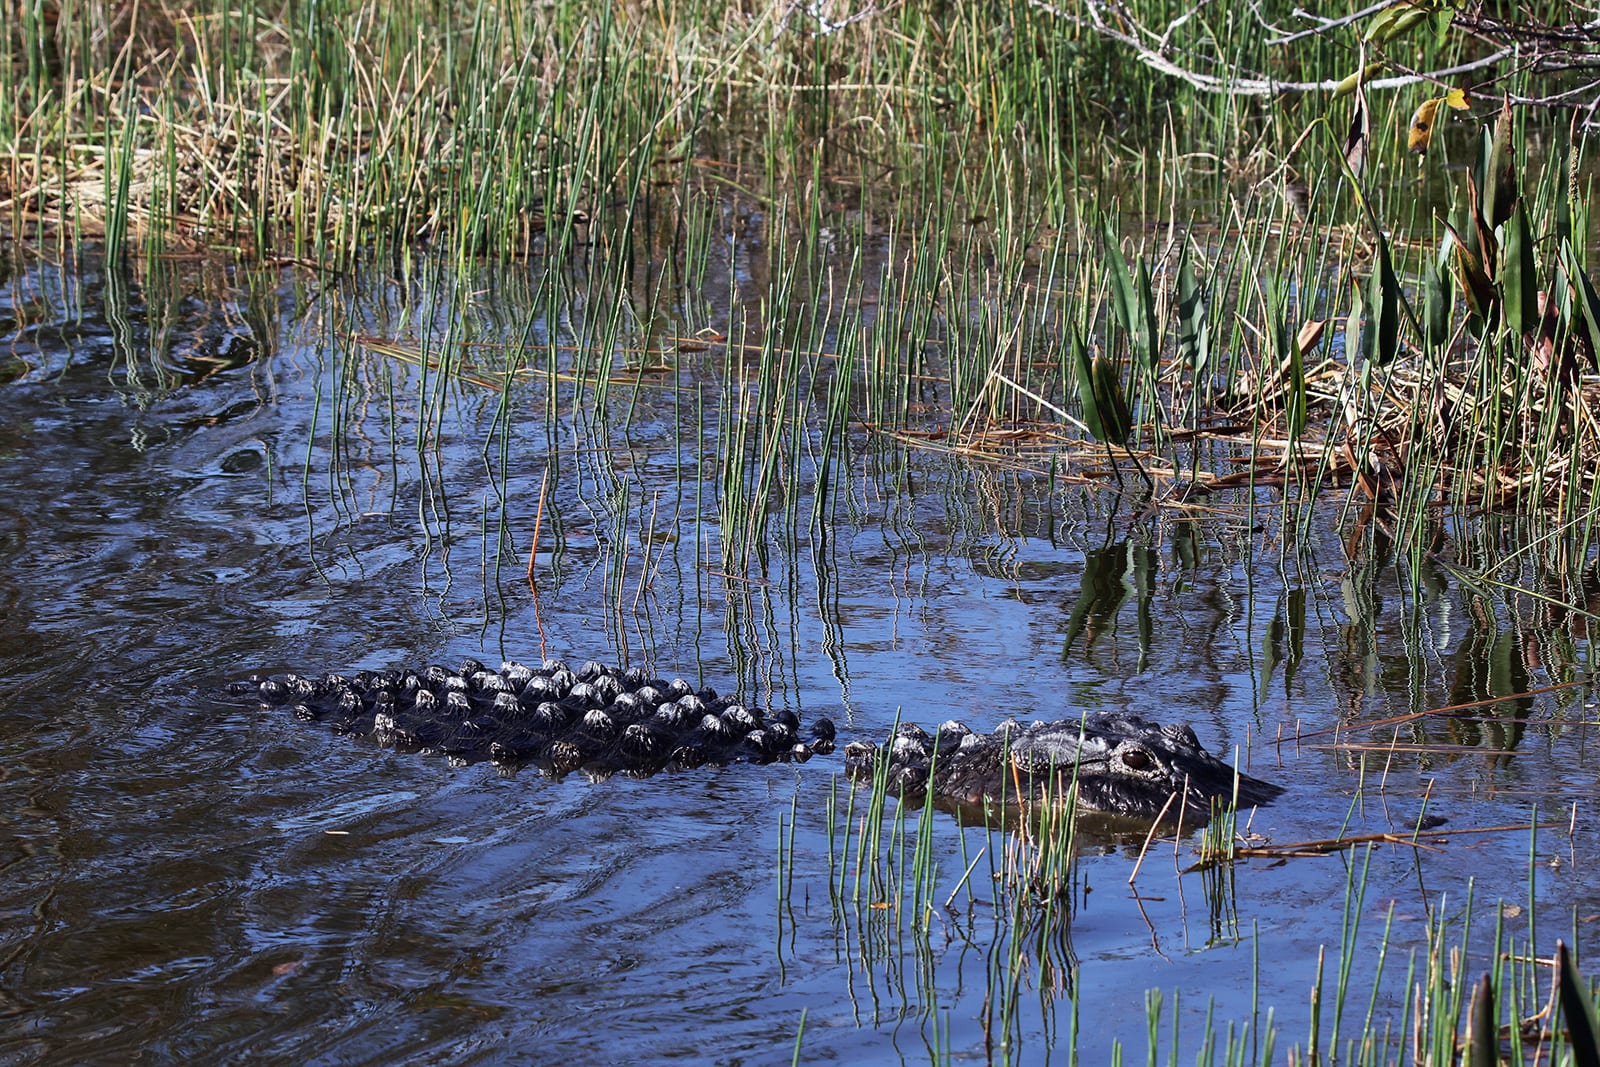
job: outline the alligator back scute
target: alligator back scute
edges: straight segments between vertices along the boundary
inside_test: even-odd
[[[883,747],[856,741],[846,747],[847,771],[857,779],[883,775],[889,791],[963,808],[975,808],[991,802],[1060,798],[1074,790],[1077,810],[1154,821],[1166,812],[1193,821],[1207,814],[1212,800],[1237,798],[1241,808],[1266,803],[1283,793],[1281,787],[1241,773],[1203,748],[1188,725],[1164,726],[1130,714],[1100,712],[1073,719],[1022,724],[1010,719],[988,734],[977,734],[961,723],[944,723],[931,738],[918,727],[901,724]]]
[[[660,771],[739,761],[762,763],[802,760],[833,749],[834,727],[830,720],[820,717],[805,732],[794,713],[750,708],[709,688],[696,690],[682,679],[661,680],[634,668],[623,672],[592,661],[574,671],[557,659],[535,668],[509,661],[496,672],[469,658],[455,672],[440,666],[308,678],[296,675],[256,676],[228,687],[235,696],[256,696],[264,707],[288,707],[298,719],[327,723],[335,732],[371,738],[388,747],[441,753],[464,762],[490,761],[509,766],[531,765],[557,775],[582,768],[593,773],[653,774]]]

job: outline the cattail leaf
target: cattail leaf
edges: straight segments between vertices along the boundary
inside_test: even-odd
[[[1454,273],[1470,314],[1475,318],[1485,323],[1493,322],[1500,297],[1477,256],[1467,246],[1453,226],[1446,224],[1447,231],[1455,238],[1452,247]]]
[[[1113,315],[1128,337],[1131,349],[1140,360],[1148,359],[1144,351],[1150,331],[1143,326],[1144,317],[1140,307],[1140,298],[1136,290],[1134,278],[1120,247],[1120,240],[1112,217],[1108,215],[1103,221],[1107,277],[1110,290]]]
[[[1295,338],[1295,346],[1303,358],[1320,344],[1328,323],[1326,319],[1309,320],[1302,325]]]
[[[1512,121],[1509,98],[1505,98],[1492,130],[1486,127],[1483,132],[1479,162],[1475,176],[1480,193],[1479,213],[1489,229],[1500,227],[1511,217],[1514,204],[1518,198],[1515,163],[1509,143],[1511,135]]]
[[[1160,346],[1160,332],[1156,314],[1156,305],[1150,268],[1145,256],[1141,255],[1138,259],[1135,294],[1136,302],[1136,315],[1135,354],[1151,374],[1155,374],[1159,368]]]
[[[1131,335],[1134,328],[1133,299],[1131,273],[1120,246],[1120,238],[1112,216],[1108,215],[1102,220],[1102,228],[1107,276],[1111,291],[1113,312],[1120,325]]]
[[[1424,339],[1427,344],[1434,346],[1445,344],[1449,340],[1453,305],[1453,296],[1440,261],[1434,261],[1425,265],[1422,278],[1423,298],[1423,321]],[[1454,240],[1447,237],[1447,243]]]
[[[1342,154],[1352,174],[1358,179],[1362,177],[1368,158],[1370,146],[1370,120],[1365,93],[1361,90],[1361,86],[1357,85],[1351,120],[1342,150]]]
[[[1346,319],[1344,330],[1344,347],[1346,364],[1353,367],[1363,360],[1370,358],[1371,337],[1370,332],[1365,330],[1365,308],[1360,286],[1356,285],[1353,290],[1352,307]]]
[[[1274,281],[1269,275],[1265,290],[1265,305],[1269,326],[1269,338],[1274,371],[1281,375],[1284,394],[1283,398],[1290,438],[1295,439],[1303,432],[1307,419],[1306,378],[1299,339],[1291,333],[1286,310],[1286,301],[1280,298]]]
[[[1480,195],[1473,172],[1469,170],[1466,176],[1466,194],[1464,199],[1458,197],[1454,203],[1449,226],[1457,241],[1464,246],[1479,263],[1492,262],[1493,238],[1484,225],[1479,208]],[[1485,257],[1483,251],[1486,239],[1491,252],[1490,257]]]
[[[1280,332],[1288,350],[1288,372],[1286,376],[1286,409],[1288,428],[1291,440],[1300,436],[1306,427],[1308,416],[1307,384],[1301,348],[1289,340],[1287,323],[1281,308],[1274,314],[1281,320]]]
[[[1495,1021],[1495,1009],[1493,988],[1490,976],[1485,973],[1475,987],[1470,1007],[1469,1062],[1470,1067],[1500,1067],[1500,1058],[1498,1028]]]

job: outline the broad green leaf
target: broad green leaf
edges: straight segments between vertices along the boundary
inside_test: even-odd
[[[1106,430],[1095,391],[1093,368],[1087,347],[1079,330],[1073,326],[1071,338],[1071,347],[1080,401],[1083,411],[1083,420],[1091,436],[1100,441],[1107,441]]]
[[[1519,203],[1514,213],[1505,226],[1499,282],[1505,309],[1505,321],[1512,331],[1520,336],[1530,333],[1539,326],[1538,289],[1531,228],[1524,206]]]
[[[1126,445],[1131,432],[1132,422],[1120,376],[1114,363],[1102,355],[1097,355],[1093,362],[1092,378],[1095,401],[1100,416],[1103,434],[1102,440],[1108,444]]]
[[[1584,269],[1571,242],[1563,242],[1561,251],[1563,271],[1572,290],[1578,313],[1574,326],[1584,328],[1593,351],[1600,356],[1600,297]]]
[[[1449,340],[1453,307],[1453,294],[1439,262],[1435,261],[1425,264],[1423,272],[1423,318],[1424,340],[1431,346],[1443,345]],[[1447,238],[1452,244],[1454,239]]]
[[[1373,343],[1373,358],[1380,367],[1392,361],[1398,351],[1398,334],[1401,315],[1400,302],[1402,298],[1400,283],[1394,269],[1387,238],[1380,232],[1376,235],[1377,247],[1369,288],[1368,299],[1372,309]]]
[[[1397,4],[1378,13],[1369,23],[1363,40],[1380,46],[1396,39],[1428,20],[1432,10],[1411,4]]]
[[[1210,353],[1209,323],[1205,291],[1196,277],[1186,240],[1180,259],[1177,274],[1177,308],[1178,324],[1177,349],[1180,360],[1189,368],[1193,380],[1198,383],[1209,369]]]
[[[1340,81],[1334,89],[1332,99],[1337,100],[1354,92],[1358,86],[1383,69],[1382,62],[1373,62]]]

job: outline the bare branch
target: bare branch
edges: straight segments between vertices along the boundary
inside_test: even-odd
[[[1098,0],[1086,0],[1084,6],[1091,15],[1088,19],[1066,11],[1045,0],[1029,0],[1031,6],[1120,44],[1131,50],[1139,61],[1160,72],[1179,79],[1204,92],[1237,96],[1275,96],[1283,94],[1331,91],[1339,87],[1342,81],[1334,79],[1310,82],[1288,82],[1273,79],[1210,75],[1181,66],[1160,51],[1144,46],[1138,37],[1115,28],[1101,15],[1105,8]],[[1520,57],[1519,45],[1511,44],[1487,56],[1451,67],[1365,81],[1368,91],[1399,88],[1425,83],[1438,83],[1455,76],[1488,68],[1502,61]],[[1152,37],[1158,36],[1131,19],[1125,11],[1118,11],[1116,20]],[[1367,11],[1379,10],[1388,5],[1387,1]]]
[[[1300,8],[1295,9],[1294,14],[1299,17],[1316,20],[1317,26],[1280,37],[1270,39],[1265,43],[1269,46],[1281,46],[1298,40],[1322,35],[1331,30],[1360,21],[1391,6],[1400,0],[1379,0],[1381,1],[1356,12],[1338,19],[1327,19]]]
[[[1587,24],[1552,25],[1533,20],[1508,21],[1479,14],[1456,14],[1453,25],[1465,33],[1496,48],[1492,53],[1454,66],[1418,72],[1392,63],[1402,73],[1363,81],[1367,91],[1399,89],[1422,84],[1448,85],[1461,75],[1488,70],[1508,60],[1513,68],[1545,73],[1600,69],[1600,20]],[[1077,9],[1069,11],[1048,0],[1029,0],[1030,5],[1127,49],[1140,63],[1210,94],[1263,97],[1333,91],[1348,79],[1296,82],[1236,73],[1212,74],[1188,64],[1171,42],[1174,32],[1211,0],[1204,0],[1172,21],[1160,34],[1139,22],[1123,3],[1109,3],[1104,0],[1080,0]],[[1265,40],[1269,47],[1280,47],[1308,37],[1323,36],[1372,16],[1403,0],[1380,0],[1352,14],[1331,20],[1297,7],[1295,16],[1316,21],[1312,28],[1283,35],[1255,9],[1257,21],[1270,33],[1280,33]],[[1588,97],[1600,84],[1595,82],[1545,95],[1508,97],[1512,104],[1550,108],[1570,108],[1593,113],[1600,109],[1600,97]],[[1213,64],[1217,61],[1196,55],[1187,61],[1192,64]],[[1505,80],[1507,71],[1496,71],[1486,84]]]

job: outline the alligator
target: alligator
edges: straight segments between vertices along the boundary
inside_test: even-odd
[[[1079,718],[1027,724],[1009,718],[990,733],[977,733],[959,721],[945,722],[932,736],[915,724],[899,723],[884,746],[860,740],[845,746],[846,769],[853,778],[877,781],[887,792],[922,801],[931,794],[936,804],[962,811],[982,811],[986,803],[1013,804],[1074,796],[1075,810],[1153,822],[1168,816],[1192,823],[1205,820],[1213,799],[1234,800],[1240,809],[1267,803],[1282,794],[1282,787],[1241,773],[1204,749],[1188,725],[1163,726],[1133,714],[1094,711]]]
[[[819,718],[806,730],[792,711],[759,709],[677,679],[667,681],[636,668],[621,671],[593,661],[574,669],[555,659],[536,668],[508,661],[495,671],[470,658],[455,671],[439,666],[305,677],[256,675],[227,687],[234,696],[253,696],[265,707],[288,707],[298,719],[327,723],[337,733],[368,737],[396,749],[441,753],[459,762],[492,762],[508,768],[531,766],[556,777],[580,769],[589,774],[642,776],[711,764],[796,762],[833,751],[837,732],[831,719]],[[1241,807],[1270,802],[1282,788],[1240,773],[1202,748],[1189,726],[1160,726],[1131,714],[1091,713],[1079,718],[1025,725],[1009,720],[990,733],[979,733],[958,722],[946,722],[932,735],[909,723],[897,725],[885,746],[855,740],[845,747],[847,774],[876,782],[892,794],[963,808],[980,807],[986,800],[1013,804],[1075,789],[1077,810],[1155,821],[1167,810],[1207,811],[1213,798],[1236,798]]]

